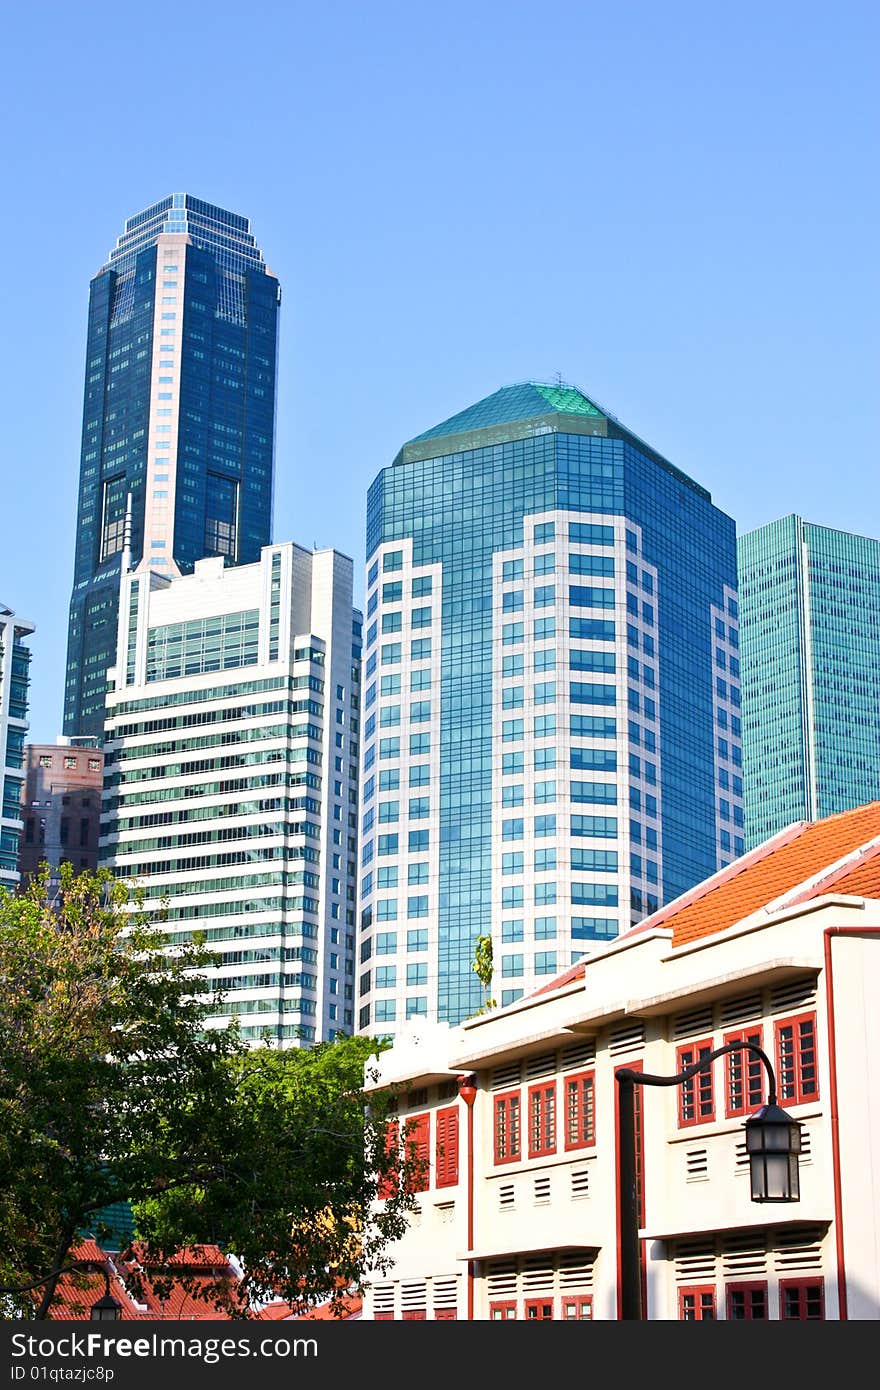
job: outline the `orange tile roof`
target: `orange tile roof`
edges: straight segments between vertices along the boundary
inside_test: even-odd
[[[781,898],[791,895],[809,880],[880,837],[880,800],[815,822],[797,822],[631,929],[629,935],[663,925],[671,927],[675,947],[715,934]],[[803,897],[813,897],[828,889],[823,880],[823,885],[805,889]],[[880,894],[880,872],[874,872],[875,890]],[[833,891],[844,892],[838,879]]]
[[[345,1320],[360,1317],[362,1308],[362,1299],[357,1296],[346,1296],[343,1300],[335,1305],[328,1301],[317,1306],[306,1313],[302,1314],[291,1315],[291,1320]]]
[[[793,905],[830,893],[880,899],[880,800],[812,822],[796,822],[622,934],[628,939],[661,926],[671,928],[675,947],[721,932],[771,903],[778,907]],[[583,976],[590,959],[585,958],[533,992],[530,997],[552,992]]]

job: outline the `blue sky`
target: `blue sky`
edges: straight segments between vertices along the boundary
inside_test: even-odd
[[[873,0],[716,4],[686,0],[559,1],[547,9],[515,0],[447,0],[437,5],[339,0],[127,6],[83,1],[8,8],[4,22],[3,248],[5,331],[0,338],[5,414],[1,600],[34,620],[30,739],[49,743],[60,733],[68,605],[72,577],[88,286],[130,215],[169,192],[185,190],[245,214],[283,291],[276,444],[275,539],[337,548],[353,556],[361,597],[366,487],[405,440],[511,381],[562,378],[579,386],[706,488],[742,532],[794,510],[813,521],[878,537],[878,75],[880,8]]]

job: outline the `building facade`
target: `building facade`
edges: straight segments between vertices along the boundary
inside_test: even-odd
[[[3,752],[3,793],[0,811],[0,886],[14,892],[20,883],[18,861],[23,825],[21,804],[24,784],[25,738],[28,727],[28,700],[31,652],[25,641],[35,631],[35,625],[0,602],[0,748]]]
[[[19,868],[22,886],[35,875],[43,861],[55,870],[64,861],[70,862],[77,872],[97,870],[103,771],[103,752],[99,749],[74,745],[62,737],[54,745],[26,744],[26,771],[22,803],[23,831],[19,852]]]
[[[120,568],[130,498],[130,546],[135,566],[171,576],[190,573],[197,558],[219,554],[230,564],[255,562],[271,539],[279,283],[266,266],[246,218],[184,194],[173,194],[129,219],[110,257],[91,282],[74,575],[70,609],[63,730],[66,735],[102,741],[106,671],[114,662]]]
[[[192,575],[170,579],[147,570],[122,575],[118,666],[112,669],[108,703],[100,859],[116,876],[143,887],[145,908],[160,917],[170,942],[188,940],[199,931],[217,958],[209,986],[226,990],[226,999],[210,1023],[218,1027],[235,1014],[246,1040],[283,1046],[320,1041],[354,1029],[353,1003],[359,729],[360,613],[352,608],[352,560],[333,550],[311,552],[289,542],[265,548],[257,564],[226,568],[220,556],[197,561]]]
[[[875,617],[880,607],[880,541],[812,524],[792,514],[739,537],[738,546],[741,617],[744,787],[747,846],[751,847],[795,820],[821,818],[880,797],[880,634]]]
[[[647,1320],[877,1320],[880,1316],[880,1194],[865,1172],[880,1137],[876,1098],[880,1084],[880,1024],[874,1002],[880,982],[880,802],[840,816],[789,828],[523,1000],[459,1024],[412,1025],[374,1062],[379,1074],[367,1084],[394,1094],[398,1111],[388,1141],[414,1143],[427,1164],[405,1236],[390,1250],[391,1266],[373,1276],[364,1307],[366,1319],[618,1320],[624,1312],[619,1269],[621,1167],[635,1169],[643,1316]],[[774,1073],[780,1105],[800,1129],[799,1200],[758,1204],[752,1200],[744,1123],[768,1098],[768,1076],[758,1056],[733,1049],[680,1085],[635,1085],[635,1144],[623,1155],[616,1075],[622,1067],[670,1079],[715,1049],[740,1040],[763,1050]]]
[[[477,937],[492,937],[495,1001],[505,1005],[733,859],[742,849],[735,525],[699,486],[574,388],[527,383],[503,389],[406,444],[370,487],[368,502],[364,727],[361,796],[358,1022],[361,1031],[390,1034],[412,1017],[458,1023],[484,1002],[472,965]]]

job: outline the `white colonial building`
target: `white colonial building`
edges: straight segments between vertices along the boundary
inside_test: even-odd
[[[393,1249],[393,1268],[374,1277],[363,1315],[375,1319],[612,1319],[620,1318],[618,1069],[670,1076],[729,1041],[746,1040],[763,1049],[774,1069],[780,1105],[801,1125],[800,1198],[792,1204],[752,1202],[743,1122],[767,1097],[767,1073],[754,1053],[727,1052],[681,1086],[635,1086],[638,1190],[644,1316],[649,1319],[878,1319],[880,1304],[880,802],[820,821],[793,825],[521,1001],[451,1026],[427,1023],[402,1035],[378,1058],[375,1088],[397,1092],[398,1122],[429,1163],[407,1235]]]

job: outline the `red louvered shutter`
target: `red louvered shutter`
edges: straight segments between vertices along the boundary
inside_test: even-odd
[[[409,1190],[415,1192],[427,1190],[429,1182],[430,1142],[430,1116],[426,1113],[409,1118],[406,1124],[406,1134],[407,1156],[416,1158],[424,1164],[423,1171],[414,1177],[409,1186]]]
[[[392,1156],[396,1159],[399,1153],[399,1123],[395,1118],[386,1122],[385,1146],[386,1156]],[[381,1179],[377,1196],[383,1200],[393,1196],[397,1189],[398,1179],[398,1168],[395,1160],[392,1170]]]
[[[435,1183],[438,1188],[458,1184],[458,1174],[459,1120],[457,1105],[438,1110],[436,1118],[435,1161]]]

